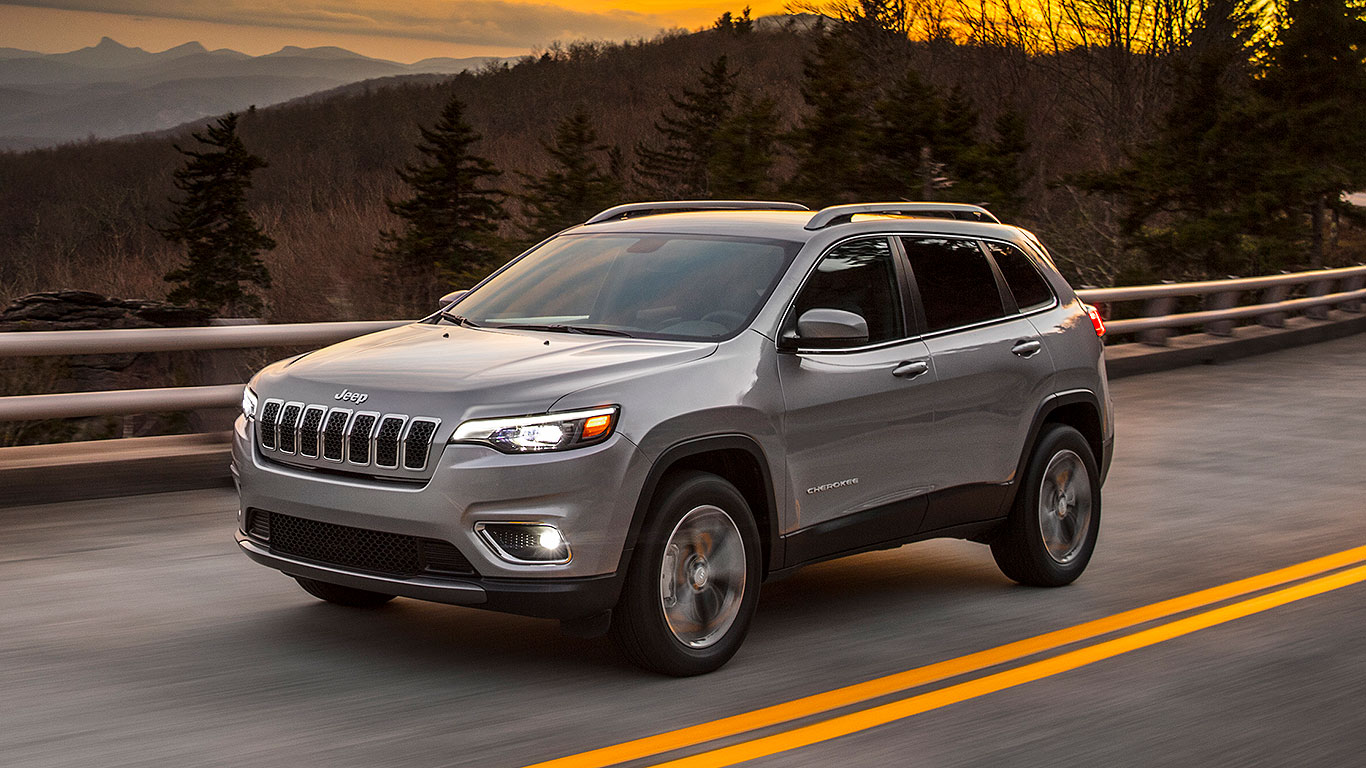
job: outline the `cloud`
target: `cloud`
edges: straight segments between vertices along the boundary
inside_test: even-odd
[[[97,12],[157,18],[444,41],[459,43],[531,48],[557,40],[645,38],[673,25],[667,16],[620,10],[584,11],[545,4],[510,2],[503,0],[408,0],[401,4],[375,0],[6,0],[9,4],[43,8]]]

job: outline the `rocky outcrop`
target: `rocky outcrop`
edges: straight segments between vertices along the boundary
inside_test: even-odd
[[[8,359],[0,358],[0,395],[93,391],[164,387],[200,383],[205,365],[204,353],[116,353],[110,354]],[[30,294],[14,300],[0,312],[0,333],[196,326],[208,325],[209,317],[206,312],[160,301],[112,298],[88,291],[63,290]],[[174,433],[196,428],[198,419],[186,414],[152,414],[117,418],[98,418],[0,424],[0,445]]]
[[[207,325],[209,314],[204,311],[160,301],[110,298],[90,291],[62,290],[29,294],[12,301],[0,314],[0,331],[91,330],[97,329],[196,326]]]

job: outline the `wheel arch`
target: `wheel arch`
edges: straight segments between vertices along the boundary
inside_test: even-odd
[[[1014,476],[1013,488],[1003,509],[1009,510],[1020,487],[1020,480],[1040,435],[1049,424],[1061,424],[1072,427],[1082,434],[1091,448],[1098,466],[1104,467],[1108,466],[1102,406],[1099,396],[1090,390],[1074,390],[1053,395],[1040,404],[1033,418],[1027,438],[1022,448]]]
[[[750,505],[761,538],[760,547],[763,554],[763,571],[766,575],[771,567],[781,564],[781,538],[778,533],[779,517],[771,470],[763,448],[753,439],[743,434],[721,434],[690,439],[676,444],[665,450],[654,463],[643,486],[635,508],[618,572],[625,572],[652,503],[664,479],[678,470],[698,470],[716,474],[734,485]]]

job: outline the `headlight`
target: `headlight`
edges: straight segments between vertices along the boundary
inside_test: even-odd
[[[613,405],[586,410],[531,416],[465,421],[455,431],[449,442],[486,444],[506,453],[518,453],[552,451],[582,447],[602,442],[613,434],[620,407]]]
[[[258,398],[249,385],[244,388],[241,404],[243,415],[249,420],[253,418],[257,408]]]

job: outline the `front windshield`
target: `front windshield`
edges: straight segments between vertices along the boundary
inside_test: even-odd
[[[559,236],[527,254],[450,307],[448,312],[480,327],[520,327],[681,340],[720,340],[733,336],[750,323],[800,247],[801,243],[753,238],[662,234],[576,234]]]

